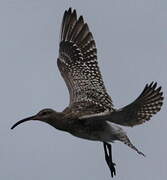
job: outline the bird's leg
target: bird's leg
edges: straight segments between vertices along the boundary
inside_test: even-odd
[[[115,167],[115,163],[112,162],[112,154],[111,145],[105,142],[103,142],[103,144],[105,155],[105,159],[110,170],[112,178],[115,174],[116,176],[116,171],[114,165]]]

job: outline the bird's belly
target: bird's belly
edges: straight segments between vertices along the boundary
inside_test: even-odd
[[[107,142],[114,142],[112,141],[116,140],[115,136],[112,134],[102,130],[103,131],[89,131],[85,130],[81,129],[83,130],[78,130],[74,132],[69,132],[73,135],[77,137],[89,140]]]
[[[88,126],[90,127],[80,126],[75,127],[77,128],[72,128],[72,131],[67,131],[69,132],[73,135],[77,137],[89,140],[100,141],[110,142],[114,142],[116,140],[120,140],[120,136],[121,136],[125,133],[122,128],[109,122],[110,123],[105,123],[105,125],[94,128],[96,127],[94,127]]]
[[[99,133],[91,132],[89,133],[82,130],[75,132],[70,132],[71,134],[77,137],[89,140],[97,141],[101,141],[99,140],[101,139]]]
[[[75,136],[81,138],[89,140],[98,141],[112,142],[116,140],[119,140],[119,137],[118,137],[120,133],[119,133],[122,129],[116,125],[112,124],[114,123],[110,123],[103,121],[101,121],[94,123],[94,121],[81,121],[75,120],[77,121],[71,121],[72,123],[64,130]]]

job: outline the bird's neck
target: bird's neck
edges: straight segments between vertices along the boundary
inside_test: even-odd
[[[51,117],[44,121],[47,123],[57,129],[65,131],[67,130],[67,122],[66,124],[64,117],[63,119],[64,115],[62,112],[55,112],[55,114]]]

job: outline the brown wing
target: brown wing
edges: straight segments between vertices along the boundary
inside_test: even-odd
[[[148,83],[145,87],[143,91],[140,95],[135,101],[121,109],[113,113],[113,118],[112,116],[111,121],[121,125],[129,126],[133,126],[141,124],[149,120],[150,120],[150,118],[160,110],[163,103],[163,98],[164,100],[163,94],[161,91],[161,87],[155,88],[157,87],[157,83],[152,82],[152,83],[148,85]]]
[[[93,121],[103,121],[110,121],[115,123],[118,124],[126,126],[133,126],[141,124],[149,120],[150,120],[150,118],[160,110],[162,106],[164,97],[163,98],[163,94],[161,91],[161,87],[156,88],[157,84],[152,82],[152,83],[148,85],[148,83],[145,87],[143,91],[140,95],[135,101],[128,105],[123,108],[116,110],[112,112],[107,112],[99,113],[91,115],[84,115],[79,118],[82,119],[89,119]]]
[[[64,79],[69,90],[70,96],[70,106],[78,104],[84,107],[86,106],[93,107],[97,110],[99,107],[99,111],[112,110],[113,107],[111,98],[107,93],[104,85],[100,71],[98,66],[97,57],[97,51],[95,43],[92,34],[89,30],[88,25],[84,21],[82,15],[77,19],[76,11],[70,9],[67,11],[65,11],[61,27],[60,42],[59,56],[57,61],[60,72]]]

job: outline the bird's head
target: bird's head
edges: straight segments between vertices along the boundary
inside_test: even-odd
[[[37,120],[41,121],[46,122],[52,118],[52,115],[53,117],[55,113],[56,115],[56,111],[55,111],[51,109],[44,109],[40,111],[35,115],[24,119],[23,119],[14,124],[11,128],[12,129],[13,129],[20,124],[27,121],[33,120]]]

